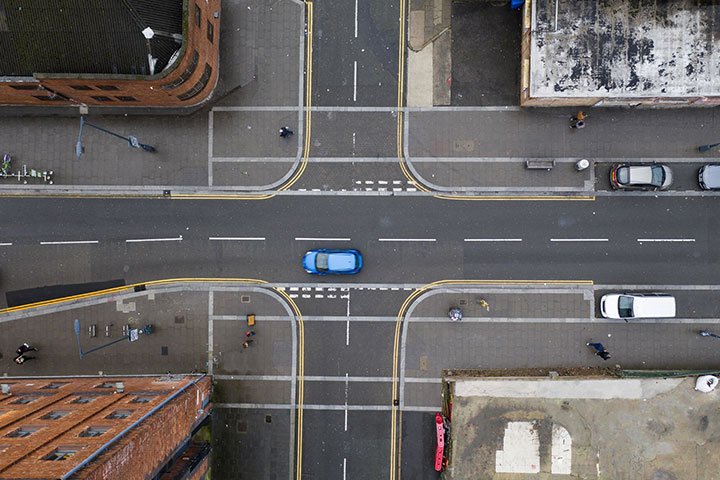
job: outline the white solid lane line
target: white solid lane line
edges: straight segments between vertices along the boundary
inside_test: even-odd
[[[211,241],[263,241],[267,238],[263,237],[209,237],[210,242]]]
[[[656,239],[638,238],[637,241],[640,242],[695,242],[695,239],[663,239]]]
[[[426,239],[420,238],[415,239],[405,238],[396,238],[398,239],[390,238],[379,238],[378,241],[383,242],[434,242],[437,240],[433,238],[424,238]]]
[[[606,238],[551,238],[550,241],[553,242],[607,242],[610,241]]]
[[[295,237],[296,242],[297,241],[351,241],[351,238],[334,238],[312,237]]]
[[[520,242],[523,240],[520,238],[507,238],[503,239],[497,238],[467,238],[463,240],[466,242]]]
[[[43,245],[61,245],[84,244],[97,244],[100,242],[96,240],[88,240],[86,241],[44,241],[46,242],[41,241],[40,244]]]
[[[7,242],[9,243],[0,243],[0,246],[11,246],[14,244],[11,242]]]
[[[357,38],[358,36],[358,0],[355,0],[355,28],[354,37]]]
[[[184,237],[180,236],[179,237],[171,238],[161,238],[139,239],[129,239],[125,240],[127,244],[128,243],[152,242],[156,242],[177,241],[182,241]]]

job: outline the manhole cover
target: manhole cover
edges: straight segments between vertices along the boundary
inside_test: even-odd
[[[242,296],[241,297],[241,303],[250,303],[250,296],[246,295]]]
[[[248,425],[247,421],[237,421],[236,427],[236,431],[239,433],[247,433],[248,429]]]
[[[166,346],[161,346],[161,355],[166,356],[168,355],[168,347]]]
[[[272,422],[272,418],[271,415],[266,415],[265,417],[265,421],[266,423],[270,423]]]
[[[467,305],[468,303],[469,302],[465,299],[461,299],[460,301],[459,299],[459,305]]]

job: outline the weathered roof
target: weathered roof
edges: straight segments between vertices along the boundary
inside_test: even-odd
[[[0,76],[30,76],[34,73],[104,74],[128,74],[151,75],[148,54],[157,59],[154,72],[158,73],[166,66],[173,53],[180,48],[180,44],[168,36],[157,34],[148,41],[141,32],[148,27],[167,34],[182,34],[183,0],[1,0],[0,5]]]
[[[532,97],[663,97],[708,96],[720,94],[720,19],[718,12],[720,3],[716,0],[680,0],[656,2],[640,2],[633,0],[533,0],[533,22],[531,46],[531,74],[530,89]]]

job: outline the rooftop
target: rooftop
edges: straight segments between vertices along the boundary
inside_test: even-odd
[[[672,378],[620,378],[605,377],[511,378],[449,378],[453,385],[451,478],[497,478],[497,474],[555,474],[570,475],[574,478],[706,478],[700,473],[720,470],[720,451],[717,447],[717,430],[720,423],[720,413],[717,390],[710,393],[700,393],[694,390],[696,377]]]
[[[607,97],[611,98],[711,96],[720,94],[720,86],[716,79],[720,73],[720,21],[717,13],[719,2],[715,0],[679,0],[667,2],[638,2],[626,0],[579,0],[575,1],[533,0],[532,23],[530,90],[531,97]]]
[[[181,46],[171,35],[182,35],[183,0],[3,0],[0,4],[0,77],[31,76],[35,73],[58,74],[115,74],[148,75],[162,71],[172,56]],[[149,26],[156,34],[149,40],[141,33]],[[149,55],[157,60],[153,70],[150,65]]]

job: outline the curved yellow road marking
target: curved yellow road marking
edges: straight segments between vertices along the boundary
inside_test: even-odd
[[[399,408],[399,355],[401,327],[408,308],[418,297],[427,291],[438,287],[452,285],[476,286],[485,285],[586,285],[590,286],[595,283],[590,280],[461,280],[443,280],[430,283],[415,290],[407,297],[401,306],[396,321],[395,335],[393,345],[391,415],[391,428],[390,479],[394,480],[396,475],[396,463],[397,465],[397,477],[400,478],[401,438],[399,430],[402,419],[402,412]]]

